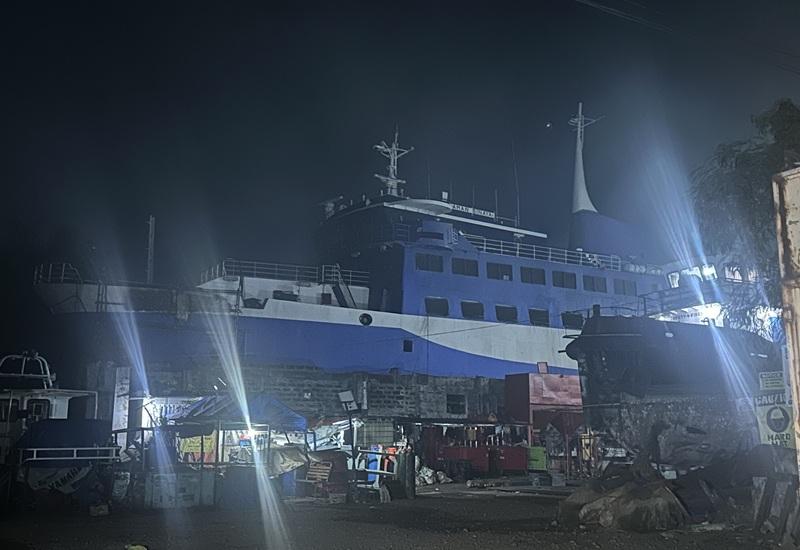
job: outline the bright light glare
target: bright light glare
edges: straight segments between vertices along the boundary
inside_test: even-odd
[[[222,299],[209,299],[204,302],[203,318],[213,346],[217,354],[223,369],[228,388],[239,407],[252,443],[251,447],[253,453],[264,536],[266,547],[272,549],[286,549],[292,547],[285,524],[279,500],[271,484],[268,473],[266,452],[259,449],[255,442],[256,431],[252,425],[237,343],[236,330],[230,304]]]
[[[134,312],[130,311],[130,306],[126,304],[127,311],[118,312],[111,315],[118,336],[121,343],[127,359],[135,374],[138,378],[141,384],[144,396],[150,396],[149,387],[139,334]]]
[[[686,267],[700,265],[713,294],[707,301],[699,285],[688,285],[694,290],[698,303],[707,306],[705,317],[710,320],[719,318],[722,312],[719,303],[723,301],[713,264],[707,257],[702,242],[696,216],[690,198],[690,183],[685,175],[690,172],[678,160],[664,125],[655,126],[647,143],[647,150],[644,155],[645,182],[661,233],[665,238],[673,257]],[[740,396],[749,394],[744,374],[753,368],[742,361],[732,349],[723,332],[713,323],[709,322],[715,350],[723,366],[725,378],[731,395]]]
[[[752,365],[746,364],[750,358],[741,358],[734,350],[728,341],[725,332],[713,324],[709,324],[709,328],[711,332],[716,352],[723,366],[723,371],[730,395],[736,397],[747,397],[750,393],[747,382],[742,373],[752,370]]]

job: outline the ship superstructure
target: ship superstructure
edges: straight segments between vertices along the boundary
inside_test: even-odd
[[[695,293],[670,302],[671,284],[661,269],[634,258],[626,246],[624,255],[576,245],[568,249],[550,246],[546,234],[517,226],[519,220],[501,218],[496,211],[453,203],[445,191],[439,199],[408,197],[397,161],[413,149],[400,147],[397,131],[391,143],[379,143],[375,149],[389,160],[387,175],[377,175],[383,186],[378,193],[348,203],[340,198],[324,202],[325,218],[319,231],[320,266],[310,266],[227,259],[204,271],[196,288],[183,290],[140,284],[84,280],[71,264],[40,265],[35,274],[36,287],[54,312],[68,316],[70,323],[94,334],[92,352],[97,360],[120,358],[119,317],[133,315],[143,363],[187,364],[215,353],[205,320],[210,299],[215,304],[213,312],[234,317],[239,356],[257,364],[306,365],[333,371],[404,372],[446,376],[475,376],[493,378],[524,372],[577,373],[577,365],[563,353],[564,337],[581,331],[586,314],[594,305],[621,314],[659,314],[703,300]],[[584,128],[595,120],[584,118],[581,107],[572,122],[577,131],[573,218],[579,220],[576,242],[587,235],[597,240],[590,229],[592,220],[602,222],[586,190],[582,156]]]

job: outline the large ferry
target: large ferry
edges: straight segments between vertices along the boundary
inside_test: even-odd
[[[541,372],[577,375],[577,364],[564,353],[565,336],[579,332],[588,311],[594,306],[622,313],[661,315],[703,302],[703,280],[717,277],[713,266],[683,266],[672,274],[645,262],[634,230],[597,212],[587,192],[583,164],[584,128],[594,121],[579,113],[570,121],[577,131],[570,244],[567,248],[553,247],[543,232],[519,227],[518,219],[501,218],[495,210],[453,203],[445,191],[437,198],[410,197],[398,170],[398,160],[412,150],[400,147],[398,135],[374,148],[389,161],[386,174],[376,175],[381,187],[353,202],[338,198],[324,202],[324,216],[319,233],[320,264],[313,267],[228,258],[203,271],[195,288],[178,289],[149,284],[84,278],[77,267],[67,263],[40,265],[35,272],[35,287],[54,313],[64,317],[74,334],[88,335],[84,360],[169,365],[178,370],[217,353],[206,321],[209,315],[226,315],[234,323],[238,357],[253,365],[307,365],[338,372],[407,372],[443,376],[502,378],[511,373]],[[688,277],[695,282],[691,290],[677,287]]]

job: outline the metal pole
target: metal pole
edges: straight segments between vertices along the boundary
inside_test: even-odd
[[[269,466],[271,459],[271,437],[272,429],[271,425],[272,424],[268,425],[267,437],[267,441],[264,464],[266,478],[269,483]]]
[[[218,420],[216,429],[215,446],[215,458],[214,462],[215,466],[215,479],[216,477],[216,473],[220,459],[220,442],[221,426],[221,422],[222,421]]]
[[[430,170],[430,166],[428,161],[426,161],[427,173],[427,194],[426,198],[429,199],[431,198],[431,183]]]
[[[221,425],[221,421],[218,420],[215,433],[216,434],[215,441],[215,446],[214,469],[213,467],[214,476],[212,482],[212,494],[211,503],[216,505],[217,499],[217,492],[219,475],[220,459],[220,449]],[[202,503],[202,487],[201,485],[201,505]]]
[[[154,268],[154,250],[155,228],[155,219],[153,215],[149,215],[148,224],[149,228],[148,237],[147,255],[146,278],[147,284],[153,284]]]
[[[520,227],[520,195],[517,165],[516,157],[515,152],[514,140],[512,138],[511,144],[511,148],[513,164],[514,177],[515,183],[516,205],[516,216],[515,223],[516,227]]]
[[[351,442],[350,461],[348,465],[348,480],[347,499],[352,502],[354,498],[355,482],[355,461],[356,455],[355,451],[356,445],[351,412],[348,410],[348,420]]]
[[[200,449],[201,479],[202,482],[202,472],[204,465],[204,454],[205,450],[204,443],[204,434],[201,433],[200,438]]]
[[[225,440],[227,432],[227,430],[223,430],[220,428],[222,433],[221,452],[221,456],[218,457],[218,460],[224,462],[226,442]]]

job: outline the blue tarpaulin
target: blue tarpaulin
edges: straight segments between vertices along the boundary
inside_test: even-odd
[[[264,394],[247,395],[247,401],[250,418],[250,423],[258,425],[269,425],[274,431],[304,431],[307,426],[306,419],[275,398]],[[222,422],[245,422],[239,404],[234,401],[230,395],[215,395],[202,398],[191,406],[181,417],[171,419],[178,423],[190,421],[195,422],[205,421]]]

